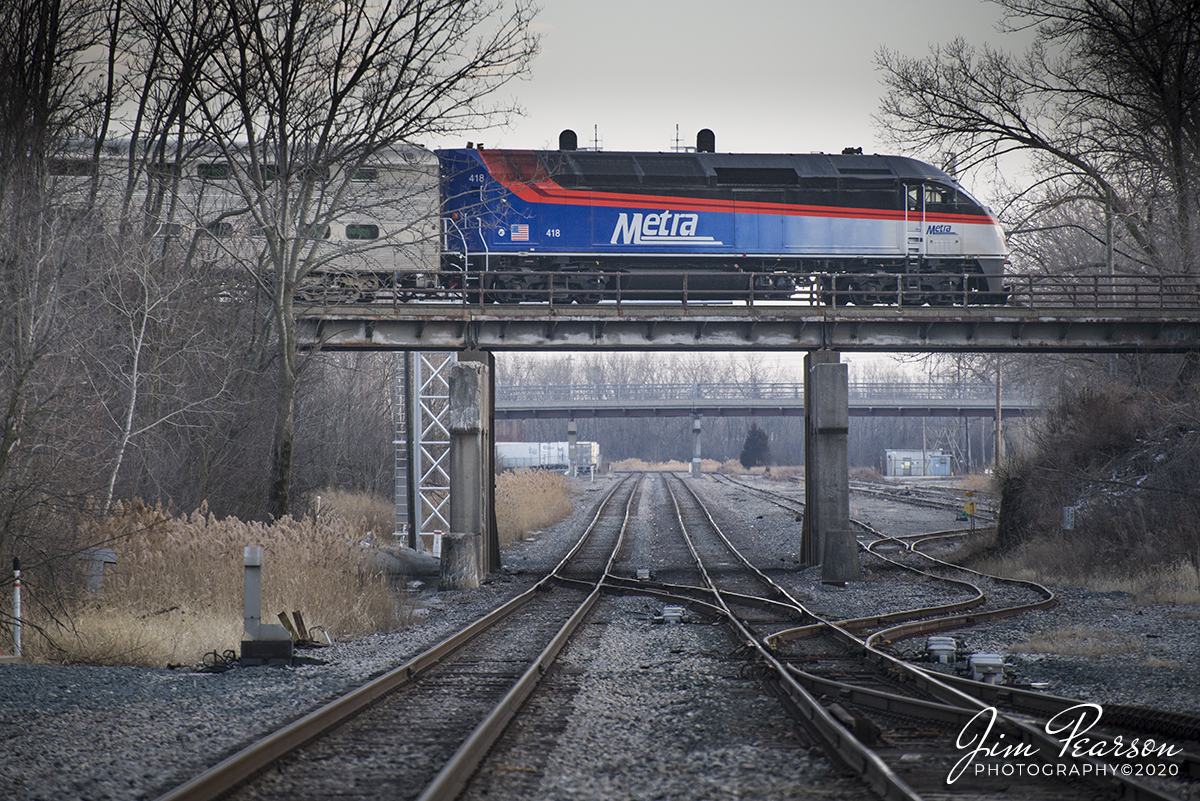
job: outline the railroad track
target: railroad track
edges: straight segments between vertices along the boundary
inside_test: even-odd
[[[860,618],[808,624],[772,634],[766,639],[789,671],[812,695],[833,700],[840,722],[868,744],[882,744],[878,751],[904,781],[885,792],[896,797],[957,797],[946,790],[945,779],[961,751],[950,736],[961,732],[985,710],[994,710],[1010,742],[1056,754],[1055,743],[1044,734],[1047,720],[1080,704],[1077,700],[1060,698],[1030,689],[1010,688],[948,676],[897,659],[888,648],[897,641],[929,633],[956,629],[1053,605],[1054,594],[1042,585],[972,572],[919,552],[921,546],[941,540],[945,535],[893,538],[858,522],[868,538],[859,545],[893,567],[958,585],[969,592],[963,600]],[[1164,734],[1194,742],[1200,717],[1115,705],[1112,715],[1105,713],[1108,730],[1096,737],[1111,746],[1115,738],[1147,733]],[[1030,798],[1110,797],[1169,798],[1174,796],[1137,781],[1125,782],[1118,776],[1107,787],[1079,788],[1031,783],[1020,788]],[[797,515],[804,504],[788,496],[727,479],[724,483],[735,484]],[[1163,761],[1181,776],[1200,779],[1200,760],[1190,754],[1179,754]],[[902,758],[915,749],[922,754],[920,771]],[[990,798],[986,786],[969,789],[972,798]],[[1100,770],[1099,763],[1091,763],[1090,771]],[[1014,714],[1001,715],[1000,707]]]
[[[599,506],[594,519],[556,568],[531,588],[410,661],[243,750],[198,777],[162,796],[159,801],[194,801],[224,797],[252,799],[376,797],[443,799],[455,798],[475,768],[598,599],[604,578],[619,551],[640,480],[630,477],[616,485]],[[335,772],[327,768],[335,761],[339,767]]]
[[[434,799],[458,797],[524,797],[534,794],[556,735],[566,724],[565,698],[577,692],[582,668],[558,665],[555,658],[567,646],[587,654],[603,627],[585,623],[603,594],[634,594],[685,607],[694,617],[722,621],[738,649],[728,658],[744,660],[816,742],[859,775],[878,795],[888,798],[1117,798],[1165,799],[1173,797],[1132,777],[1102,775],[1085,784],[1044,778],[1016,783],[1006,777],[1002,787],[966,776],[951,787],[946,776],[963,754],[956,737],[987,718],[1013,744],[1056,755],[1058,742],[1045,733],[1043,721],[1075,702],[1026,690],[966,681],[908,663],[889,651],[891,644],[913,634],[903,627],[953,625],[955,616],[1009,613],[1023,601],[1032,605],[1053,600],[1029,587],[1017,587],[1012,598],[1001,598],[997,584],[948,575],[949,568],[924,563],[927,579],[957,583],[955,602],[849,620],[829,620],[808,610],[783,583],[772,579],[738,551],[691,482],[667,474],[650,480],[626,478],[605,498],[578,543],[543,581],[458,634],[375,681],[241,752],[160,800],[216,798],[234,789],[238,799],[382,797]],[[628,560],[628,531],[633,513],[648,514],[658,505],[652,529],[662,568],[651,577]],[[890,538],[877,531],[864,546],[905,572],[921,567],[920,538]],[[1141,710],[1122,709],[1132,730],[1190,733],[1198,720],[1186,715],[1149,720]],[[473,790],[467,784],[482,763],[487,785]],[[975,763],[1003,767],[1003,757],[982,753]],[[1194,759],[1175,762],[1186,775],[1196,770]],[[1098,766],[1102,762],[1090,757],[1070,764]]]
[[[910,505],[956,512],[961,511],[967,498],[959,492],[942,488],[880,485],[876,483],[863,481],[850,481],[851,491],[864,495],[868,495]],[[976,500],[977,509],[976,516],[979,520],[994,521],[997,514],[996,501],[981,497]]]

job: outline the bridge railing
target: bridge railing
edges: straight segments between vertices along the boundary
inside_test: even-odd
[[[1011,289],[1010,305],[1027,307],[1033,309],[1062,309],[1165,311],[1200,307],[1200,275],[1175,275],[1114,274],[1068,275],[1014,274],[1006,277],[1006,283]]]
[[[384,277],[385,288],[363,291],[360,273],[314,275],[325,283],[306,287],[296,303],[302,308],[341,306],[351,303],[390,304],[397,313],[408,303],[447,303],[487,308],[495,304],[539,303],[550,308],[582,304],[642,302],[670,302],[684,305],[739,304],[751,306],[784,302],[801,306],[946,306],[1005,306],[1038,310],[1061,309],[1108,311],[1159,311],[1200,309],[1200,275],[1008,273],[1003,277],[1008,293],[983,292],[979,275],[937,275],[961,286],[960,290],[936,292],[918,285],[931,274],[909,275],[897,284],[895,274],[740,272],[720,273],[682,270],[623,273],[592,271],[552,272],[522,271],[489,271],[481,276],[454,271],[398,272]],[[888,290],[868,288],[892,285]]]
[[[578,384],[500,385],[496,388],[497,404],[615,403],[628,402],[738,400],[779,400],[802,401],[804,384],[796,382],[775,382],[771,383],[665,383],[635,384],[613,383]],[[852,382],[849,386],[850,401],[995,400],[995,386],[988,384],[955,385],[923,382],[901,383],[879,382]],[[1003,388],[1001,395],[1002,401],[1017,402],[1031,402],[1036,396],[1035,390],[1019,387]]]

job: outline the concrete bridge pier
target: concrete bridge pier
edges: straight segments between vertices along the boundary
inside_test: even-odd
[[[693,433],[693,453],[690,471],[691,477],[698,478],[702,477],[701,460],[701,418],[697,414],[693,419],[692,431]]]
[[[840,353],[814,350],[805,356],[805,486],[806,504],[802,533],[800,562],[806,565],[821,564],[821,581],[836,584],[859,579],[861,573],[855,539],[849,522],[848,449],[848,366],[840,362]]]
[[[494,513],[494,356],[489,352],[468,352],[461,353],[449,373],[449,447],[450,525],[452,535],[460,535],[451,549],[443,552],[440,586],[444,589],[460,589],[478,586],[483,577],[500,566],[499,546]]]

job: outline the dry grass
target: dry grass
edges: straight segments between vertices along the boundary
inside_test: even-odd
[[[530,532],[549,528],[569,516],[573,510],[568,498],[570,485],[565,476],[557,472],[525,469],[514,472],[507,472],[497,475],[495,505],[500,548],[527,537]]]
[[[967,491],[980,492],[988,492],[993,489],[992,478],[988,475],[975,473],[961,476],[958,483],[960,488]]]
[[[26,634],[26,657],[36,661],[68,663],[142,665],[197,664],[208,651],[238,650],[243,622],[243,548],[249,545],[263,546],[263,622],[275,622],[276,612],[301,610],[309,627],[322,627],[335,637],[396,629],[408,621],[408,608],[396,593],[388,577],[365,567],[366,552],[359,546],[365,530],[340,518],[296,520],[286,517],[270,525],[215,518],[202,509],[189,516],[171,517],[159,509],[133,504],[87,530],[87,541],[101,543],[117,552],[118,562],[107,567],[100,597],[83,594],[57,621],[38,616],[32,603],[30,623],[41,627],[46,636]],[[30,575],[30,595],[37,595],[36,577]]]
[[[874,467],[855,467],[850,469],[849,474],[850,479],[859,481],[878,482],[883,482],[883,477]]]
[[[690,470],[690,465],[682,462],[673,460],[665,462],[650,463],[636,458],[632,458],[611,463],[610,470],[625,472],[685,472]],[[714,460],[709,460],[711,464],[716,464]]]
[[[340,490],[327,490],[312,500],[310,512],[314,516],[323,519],[338,518],[348,523],[362,526],[365,531],[374,533],[377,538],[384,534],[391,534],[395,527],[395,504],[394,499],[375,496],[365,493]]]
[[[1114,654],[1126,654],[1140,651],[1143,647],[1143,643],[1123,633],[1087,627],[1072,627],[1056,629],[1036,634],[1027,641],[1013,646],[1011,650],[1018,653],[1039,653],[1091,657]]]
[[[1127,565],[1120,568],[1110,564],[1092,562],[1082,556],[1094,550],[1085,539],[1058,534],[1035,538],[1012,550],[1002,553],[997,550],[997,537],[995,528],[983,528],[972,538],[966,540],[949,555],[949,560],[992,574],[1033,581],[1048,585],[1085,587],[1098,592],[1124,592],[1133,595],[1135,604],[1143,606],[1162,605],[1183,606],[1200,604],[1200,575],[1190,559],[1185,558],[1162,565]]]
[[[804,468],[801,466],[768,466],[761,469],[761,475],[766,479],[783,482],[788,482],[801,481],[804,476]],[[756,473],[760,468],[755,468]]]

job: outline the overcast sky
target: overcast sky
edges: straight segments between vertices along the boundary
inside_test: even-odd
[[[872,122],[884,93],[874,58],[881,46],[913,57],[927,55],[931,44],[945,44],[960,36],[977,47],[987,43],[1015,51],[1024,50],[1030,39],[997,32],[1003,10],[986,0],[714,0],[544,0],[535,26],[543,39],[528,79],[509,84],[509,91],[526,113],[510,127],[425,144],[434,147],[463,147],[468,139],[496,148],[557,148],[558,134],[565,127],[577,131],[580,146],[590,146],[596,130],[604,150],[670,151],[678,128],[682,143],[693,147],[697,130],[707,127],[715,132],[718,152],[839,152],[846,147],[862,147],[865,152],[893,152]],[[853,371],[876,360],[867,354],[844,354]],[[769,353],[770,359],[794,369],[797,357]],[[987,187],[971,185],[971,176],[962,176],[969,189],[986,199]]]
[[[558,133],[563,127],[577,131],[581,146],[590,146],[596,128],[604,150],[671,150],[677,125],[684,144],[694,145],[696,131],[709,127],[716,133],[717,150],[726,152],[838,152],[845,147],[862,147],[864,152],[890,152],[870,117],[878,111],[883,92],[874,56],[881,46],[910,55],[926,55],[931,44],[947,43],[959,35],[977,46],[987,42],[1021,50],[1024,42],[996,31],[1002,9],[984,0],[543,0],[535,29],[542,35],[541,54],[533,61],[530,79],[508,85],[526,112],[511,128],[431,144],[435,147],[464,146],[466,138],[483,141],[489,148],[557,148]]]

